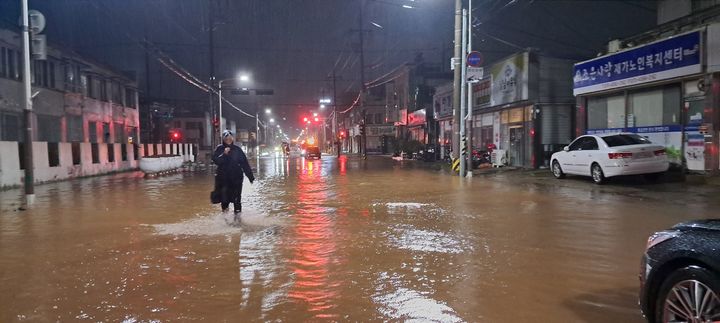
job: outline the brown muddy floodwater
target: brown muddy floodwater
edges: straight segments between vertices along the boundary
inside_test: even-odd
[[[714,189],[683,184],[642,185],[630,182],[598,187],[583,179],[554,180],[548,176],[506,175],[476,176],[470,183],[415,163],[378,158],[367,160],[325,157],[322,161],[267,159],[260,161],[259,180],[252,186],[246,182],[242,225],[229,226],[231,215],[224,215],[207,201],[213,178],[208,171],[187,172],[165,177],[144,179],[138,172],[38,186],[36,204],[28,211],[18,211],[21,190],[0,191],[0,322],[102,321],[107,322],[375,321],[500,322],[642,322],[637,305],[639,260],[648,234],[683,220],[716,216],[719,200]]]

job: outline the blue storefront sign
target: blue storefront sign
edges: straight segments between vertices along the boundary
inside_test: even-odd
[[[575,64],[574,69],[574,95],[578,95],[617,88],[698,73],[702,72],[701,59],[701,33],[696,31],[614,54]]]
[[[589,129],[585,132],[590,135],[595,135],[626,132],[624,133],[636,133],[640,134],[647,133],[673,132],[680,132],[682,128],[680,125],[663,125],[659,126],[639,127],[618,128],[600,129]]]

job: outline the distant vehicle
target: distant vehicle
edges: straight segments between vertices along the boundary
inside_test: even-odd
[[[607,178],[626,175],[638,175],[643,174],[649,180],[655,180],[670,168],[666,153],[665,147],[651,143],[648,139],[632,133],[618,133],[602,135],[588,135],[579,137],[561,151],[553,154],[551,158],[551,168],[553,175],[557,178],[563,178],[567,174],[573,175],[590,176],[597,185],[606,182]]]
[[[309,159],[315,158],[320,159],[322,158],[321,152],[319,148],[315,146],[309,146],[311,147],[307,147],[305,151],[305,157]]]
[[[641,284],[640,301],[641,310],[649,322],[720,322],[720,251],[720,219],[694,221],[678,224],[668,230],[655,233],[648,238],[646,250],[641,262],[640,280]]]

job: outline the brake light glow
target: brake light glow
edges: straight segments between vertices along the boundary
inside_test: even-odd
[[[622,152],[618,153],[608,153],[609,160],[610,159],[617,159],[632,158],[632,153],[626,152]]]
[[[666,151],[665,149],[662,149],[654,151],[655,156],[664,156],[666,155]]]

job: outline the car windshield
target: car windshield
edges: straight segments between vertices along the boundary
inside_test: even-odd
[[[632,134],[618,134],[620,135],[615,135],[604,137],[602,138],[607,144],[610,147],[625,146],[629,145],[646,144],[651,144],[651,141],[644,137],[638,135]]]

